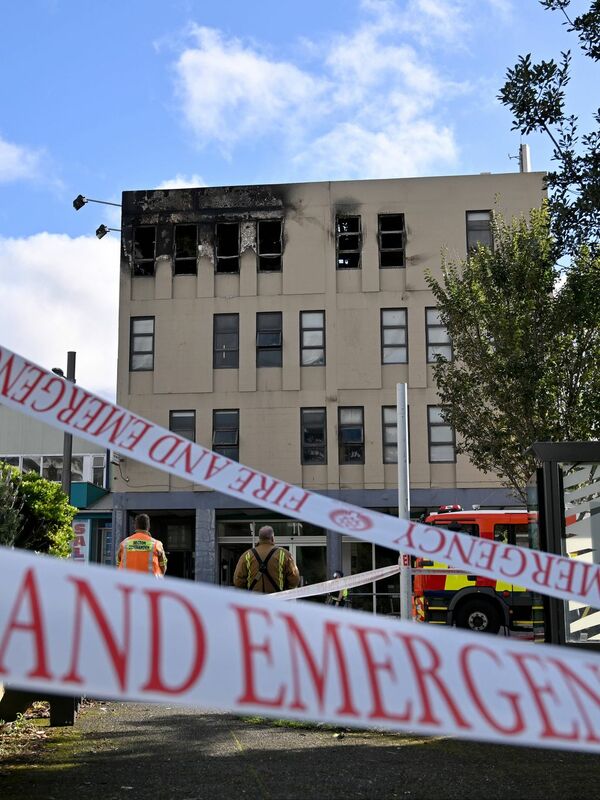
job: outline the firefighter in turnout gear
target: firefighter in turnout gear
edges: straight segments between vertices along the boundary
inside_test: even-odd
[[[162,542],[154,538],[149,534],[150,526],[150,521],[147,514],[140,514],[135,517],[135,532],[121,542],[117,556],[117,568],[153,574],[157,577],[162,578],[166,571],[167,561]]]
[[[298,569],[292,556],[287,550],[275,546],[275,541],[273,528],[269,526],[262,526],[259,531],[257,546],[249,549],[241,556],[237,564],[234,575],[234,585],[239,588],[265,593],[271,593],[298,587],[300,577]]]

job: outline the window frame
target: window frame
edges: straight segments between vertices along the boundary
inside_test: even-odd
[[[215,222],[214,235],[214,264],[215,274],[240,274],[241,247],[241,226],[239,221],[233,220],[220,220]],[[220,226],[231,226],[233,225],[237,226],[237,253],[233,255],[219,255],[219,230]],[[220,262],[235,262],[236,269],[219,269]]]
[[[438,311],[437,307],[425,307],[425,321],[426,343],[426,364],[437,364],[437,357],[430,357],[430,348],[441,347],[449,347],[450,356],[447,359],[448,363],[453,361],[453,348],[452,341],[445,324],[441,323],[429,323],[429,311]],[[430,342],[430,333],[431,329],[445,329],[447,338],[447,342],[441,343]]]
[[[234,461],[239,461],[239,442],[240,420],[240,413],[239,409],[213,409],[212,416],[212,431],[211,444],[212,450]],[[237,419],[237,424],[235,427],[229,426],[216,427],[216,420],[218,414],[235,414]],[[230,444],[226,443],[216,443],[216,434],[225,431],[235,431],[234,442]],[[235,456],[230,452],[235,450]]]
[[[239,332],[240,328],[239,317],[239,313],[215,313],[213,316],[213,369],[239,369]],[[232,332],[226,331],[217,331],[217,318],[228,317],[235,318],[236,322],[236,330],[234,335],[236,336],[236,344],[235,348],[226,348],[228,347],[217,348],[217,334],[232,334]],[[235,353],[235,364],[217,364],[218,356],[225,353]]]
[[[193,223],[179,223],[174,225],[173,244],[173,275],[197,275],[198,241],[198,226]],[[178,231],[183,228],[193,228],[195,231],[195,239],[194,256],[190,256],[178,257],[177,252],[177,245]],[[191,272],[189,269],[178,270],[178,264],[185,265],[192,264]]]
[[[408,309],[405,307],[397,307],[393,308],[380,308],[380,357],[382,366],[401,364],[408,364],[409,360],[408,341]],[[385,336],[383,331],[390,330],[403,330],[405,331],[405,345],[386,344],[384,340]],[[384,325],[384,316],[385,312],[397,312],[399,311],[404,312],[404,325]],[[405,353],[405,361],[385,361],[384,354],[386,349],[396,349],[404,347]]]
[[[361,215],[351,214],[336,214],[335,222],[336,240],[336,270],[360,270],[362,267],[362,246],[363,242],[362,229],[362,220]],[[354,232],[340,232],[339,222],[346,219],[358,220],[358,231]],[[342,249],[339,244],[342,237],[357,237],[357,248],[348,248]],[[340,264],[340,260],[346,254],[357,255],[357,261],[356,265],[344,265]]]
[[[284,222],[283,218],[277,218],[275,219],[260,219],[256,221],[256,242],[257,264],[257,271],[260,273],[271,273],[282,272],[283,260],[283,236]],[[260,230],[261,224],[268,224],[279,223],[280,228],[279,239],[279,252],[275,253],[262,253],[260,247]],[[270,260],[271,262],[279,264],[275,267],[271,268],[265,268],[263,262],[268,264]]]
[[[456,463],[456,437],[454,429],[449,423],[443,422],[431,422],[431,410],[442,410],[443,406],[437,405],[427,405],[427,419],[428,441],[428,463],[432,464],[445,463]],[[449,429],[452,435],[452,440],[432,442],[431,432],[433,428],[439,428],[444,427]],[[453,450],[453,459],[432,459],[432,447],[446,447],[451,446]]]
[[[338,409],[338,453],[339,465],[365,465],[365,435],[364,412],[364,406],[340,406]],[[348,443],[343,441],[343,431],[357,426],[358,424],[361,428],[361,441],[354,443]],[[350,461],[343,457],[344,447],[354,447],[358,446],[361,450],[361,459]],[[361,423],[343,423],[342,420],[343,411],[360,411],[361,419]]]
[[[156,327],[155,316],[132,316],[130,319],[129,357],[129,372],[149,372],[154,370],[155,350],[155,343]],[[143,333],[139,334],[134,333],[134,322],[139,321],[147,321],[152,320],[152,334]],[[133,367],[133,357],[136,355],[151,355],[152,363],[151,367]],[[140,351],[134,349],[134,338],[150,338],[152,343],[152,347],[150,351],[146,350]]]
[[[380,269],[402,269],[406,268],[406,220],[404,212],[388,212],[386,213],[378,214],[378,234],[379,266]],[[402,247],[383,247],[383,237],[390,234],[395,235],[400,235],[402,238]],[[401,217],[402,221],[402,227],[389,230],[382,230],[382,220],[392,217]],[[382,255],[388,253],[394,253],[397,252],[401,253],[401,264],[382,264]]]
[[[256,312],[256,368],[281,368],[283,363],[283,316],[281,311],[271,311],[267,312]],[[261,329],[259,326],[259,319],[263,319],[267,316],[272,316],[277,314],[279,321],[279,328],[271,328]],[[266,333],[279,333],[279,343],[276,345],[263,345],[259,344],[260,335]],[[259,363],[261,353],[279,352],[279,363],[275,364],[263,364]]]
[[[476,226],[478,221],[471,221],[470,225],[469,215],[474,214],[487,214],[488,216],[487,228],[484,230],[489,230],[490,244],[489,246],[492,251],[494,247],[492,225],[492,213],[491,209],[470,209],[465,211],[466,254],[472,253],[476,248],[479,240],[473,245],[469,245],[469,234],[485,228]],[[475,227],[471,227],[473,222],[475,223]],[[488,246],[486,243],[482,246]]]
[[[321,367],[326,365],[326,315],[325,310],[304,310],[299,312],[299,319],[300,367]],[[303,334],[310,331],[320,331],[322,334],[322,346],[305,346],[303,343]],[[303,314],[322,314],[322,323],[321,327],[303,326]],[[318,351],[322,351],[322,363],[304,363],[304,353],[307,351]]]
[[[142,224],[138,225],[133,225],[132,248],[133,276],[140,276],[151,277],[155,275],[156,263],[157,235],[157,225]],[[137,231],[143,229],[154,231],[153,253],[152,257],[140,258],[136,258],[136,247]],[[150,264],[153,266],[150,272],[144,266]]]
[[[193,409],[174,409],[169,411],[169,431],[182,438],[196,443],[196,411]],[[173,427],[173,421],[176,415],[185,415],[183,414],[190,415],[193,421],[193,438],[187,436],[179,430]]]
[[[317,466],[327,465],[327,411],[326,407],[300,407],[300,452],[302,465]],[[323,438],[323,444],[311,444],[305,441],[305,428],[307,424],[304,420],[305,413],[314,413],[317,412],[322,412]],[[305,458],[305,448],[322,451],[323,460],[309,460]]]

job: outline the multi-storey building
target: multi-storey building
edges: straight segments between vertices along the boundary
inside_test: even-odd
[[[454,432],[442,419],[431,368],[439,352],[451,358],[453,348],[425,280],[426,269],[439,274],[442,250],[451,258],[463,258],[477,241],[491,242],[490,217],[494,208],[508,216],[525,213],[543,201],[542,173],[512,174],[124,192],[123,203],[119,336],[118,403],[221,453],[287,481],[366,507],[397,513],[396,384],[408,383],[411,507],[414,515],[447,502],[497,508],[516,504],[494,475],[479,473],[464,455],[456,456]],[[126,535],[132,513],[147,510],[170,555],[170,574],[228,584],[238,555],[251,543],[251,524],[274,519],[269,513],[127,459],[113,482],[115,540]],[[397,554],[282,517],[274,521],[279,543],[291,548],[307,581],[313,581],[340,567],[348,574],[395,561]]]

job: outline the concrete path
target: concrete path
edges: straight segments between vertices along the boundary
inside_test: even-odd
[[[0,799],[5,800],[112,800],[117,797],[132,800],[178,800],[246,798],[250,800],[352,800],[360,798],[419,800],[494,800],[580,800],[594,797],[600,784],[600,758],[593,755],[469,743],[448,739],[344,731],[341,736],[332,729],[288,727],[249,720],[218,713],[200,713],[195,709],[165,706],[96,702],[82,711],[74,729],[54,729],[36,764],[0,765]]]

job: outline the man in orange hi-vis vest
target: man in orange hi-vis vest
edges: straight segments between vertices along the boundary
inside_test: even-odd
[[[150,522],[148,514],[140,514],[135,517],[135,532],[121,542],[117,556],[117,568],[153,574],[157,577],[163,577],[166,571],[167,561],[162,542],[149,535]]]

